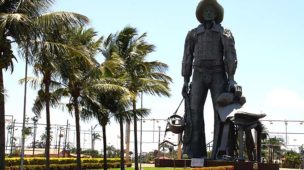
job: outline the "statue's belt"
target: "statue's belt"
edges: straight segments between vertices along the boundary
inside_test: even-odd
[[[211,67],[224,66],[224,61],[222,60],[195,60],[193,64],[193,66],[206,67]]]
[[[203,72],[207,73],[211,73],[224,72],[225,70],[223,66],[214,66],[206,67],[198,66],[194,65],[193,67],[195,71]]]

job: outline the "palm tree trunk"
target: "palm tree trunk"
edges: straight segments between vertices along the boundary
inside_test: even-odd
[[[77,162],[77,170],[81,170],[81,159],[80,155],[81,151],[80,140],[80,123],[79,125],[80,121],[79,108],[78,106],[77,97],[73,99],[74,103],[75,115],[76,132],[76,146]]]
[[[125,169],[124,158],[124,142],[123,135],[124,137],[123,130],[124,130],[123,127],[123,119],[121,114],[120,116],[120,121],[119,119],[120,129],[120,148],[121,152],[120,150],[121,165],[121,170],[124,170]]]
[[[107,160],[107,146],[106,131],[106,125],[102,125],[103,140],[103,146],[104,150],[103,157],[103,166],[104,170],[107,170],[108,169]]]
[[[4,91],[3,75],[3,71],[1,67],[0,69],[0,134],[2,134],[0,140],[0,170],[5,170],[5,136],[5,108]]]
[[[138,148],[137,144],[138,146],[137,141],[137,116],[134,112],[134,156],[135,170],[139,170],[138,163]],[[133,111],[137,110],[136,109],[136,102],[134,99],[133,104]]]
[[[50,124],[50,99],[49,88],[49,84],[47,83],[45,83],[45,87],[46,99],[45,98],[46,105],[45,103],[46,107],[46,142],[45,151],[46,163],[45,161],[46,165],[46,169],[49,170],[50,168],[50,127],[51,129]]]

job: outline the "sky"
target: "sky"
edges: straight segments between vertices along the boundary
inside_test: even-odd
[[[231,30],[235,39],[238,61],[238,67],[234,79],[242,86],[247,102],[244,106],[244,110],[256,113],[266,113],[267,117],[263,120],[304,120],[304,83],[303,68],[304,60],[303,31],[304,23],[303,0],[284,1],[280,0],[218,0],[225,10],[222,26]],[[181,66],[185,37],[188,31],[200,25],[195,16],[195,10],[199,0],[122,0],[113,0],[109,1],[99,0],[82,1],[78,0],[57,0],[51,11],[66,11],[79,13],[85,15],[91,20],[88,26],[93,28],[97,31],[99,36],[107,36],[111,33],[115,33],[127,26],[137,27],[139,34],[147,33],[147,41],[156,46],[156,51],[148,56],[149,60],[159,60],[169,65],[168,75],[173,78],[173,82],[170,86],[171,90],[171,98],[143,95],[143,107],[151,109],[151,115],[146,119],[166,119],[173,114],[182,98],[181,91],[183,80],[181,73]],[[24,87],[18,84],[18,80],[24,77],[24,61],[20,57],[13,73],[6,72],[4,78],[7,95],[6,102],[6,113],[14,116],[18,123],[22,121]],[[165,121],[149,121],[144,122],[144,130],[156,130],[153,135],[149,132],[143,132],[143,151],[149,151],[157,148],[158,132],[158,126],[161,126],[161,142],[163,138],[165,126]],[[207,142],[212,141],[213,118],[212,104],[209,97],[205,107],[205,119]],[[65,124],[68,118],[73,125],[75,121],[66,110],[52,110],[52,123]],[[114,119],[108,129],[110,134],[108,144],[118,146],[119,129]],[[274,132],[285,132],[285,123],[264,121],[268,130]],[[27,116],[33,117],[31,109],[36,92],[30,89],[27,99]],[[299,135],[288,135],[287,144],[304,145],[304,138]],[[289,122],[288,127],[288,132],[304,132],[304,126],[297,122]],[[83,131],[95,125],[96,121],[81,123]],[[46,118],[42,115],[39,123],[44,123]],[[179,116],[183,114],[183,106],[178,111]],[[174,141],[177,135],[168,134]],[[155,143],[148,144],[151,140]],[[282,135],[278,137],[286,138]]]

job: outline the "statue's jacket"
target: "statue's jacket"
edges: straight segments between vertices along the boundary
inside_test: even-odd
[[[234,39],[232,34],[230,30],[224,28],[219,24],[214,23],[212,29],[205,29],[202,24],[188,32],[185,42],[184,52],[182,64],[182,76],[189,80],[192,74],[192,70],[201,71],[211,71],[209,70],[218,71],[226,71],[228,78],[230,73],[233,77],[236,67],[236,63],[237,59]]]

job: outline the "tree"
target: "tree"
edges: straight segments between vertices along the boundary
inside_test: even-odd
[[[40,140],[38,143],[38,145],[41,149],[42,148],[48,147],[46,146],[47,144],[47,140],[49,140],[51,142],[53,140],[53,136],[51,133],[49,137],[46,132],[42,134],[41,133]],[[47,129],[44,130],[47,131]]]
[[[288,150],[284,156],[284,160],[282,164],[282,167],[285,168],[298,168],[296,169],[300,168],[301,164],[301,155],[295,151],[291,150],[289,152]]]
[[[107,145],[106,126],[110,120],[110,111],[106,109],[96,100],[97,96],[95,92],[95,95],[90,98],[87,98],[87,100],[83,100],[82,103],[82,108],[81,115],[84,120],[89,120],[93,118],[96,118],[99,124],[102,128],[103,138],[103,152],[104,150],[103,158],[103,162],[104,162],[103,166],[104,170],[107,170],[108,166],[107,165]]]
[[[130,93],[128,94],[116,93],[112,93],[111,95],[110,93],[111,98],[107,97],[105,97],[101,100],[105,102],[104,103],[105,107],[109,109],[112,113],[115,118],[119,123],[120,127],[120,164],[122,170],[123,170],[125,166],[124,163],[124,139],[123,126],[125,121],[131,122],[132,118],[132,112],[126,112],[125,110],[130,106],[132,97]],[[108,77],[110,77],[118,80],[122,80],[121,77],[123,77],[123,72],[120,70],[123,70],[121,61],[117,54],[118,54],[118,52],[114,42],[113,41],[113,36],[114,35],[110,34],[103,43],[101,50],[102,53],[105,58],[105,62],[103,63],[105,75]],[[123,85],[124,83],[123,81],[119,84]],[[128,158],[128,153],[127,156]]]
[[[24,50],[25,57],[27,65],[29,52],[28,49],[30,42],[37,41],[36,37],[41,35],[42,31],[42,27],[44,30],[48,29],[61,26],[68,28],[87,22],[88,20],[86,17],[75,13],[60,12],[54,13],[43,13],[47,11],[52,4],[54,0],[34,0],[30,1],[12,0],[6,0],[4,1],[0,1],[0,62],[0,126],[0,133],[4,132],[5,123],[4,118],[5,112],[3,76],[3,69],[11,69],[13,72],[13,60],[16,59],[15,55],[13,53],[11,44],[15,42]],[[5,165],[4,158],[5,150],[1,148],[0,153],[0,169],[4,169]],[[0,145],[4,145],[5,136],[3,135],[0,140]],[[58,44],[49,43],[47,46],[58,47]],[[23,158],[21,155],[21,165],[23,162]],[[27,74],[27,66],[25,71]],[[26,83],[25,88],[26,90]],[[23,139],[24,142],[24,136]]]
[[[98,132],[92,131],[95,130],[98,124],[97,124],[93,127],[91,127],[91,150],[93,151],[95,148],[95,141],[97,140],[101,140],[101,136]]]
[[[281,146],[285,145],[284,144],[284,140],[282,138],[278,138],[274,137],[273,138],[269,138],[263,141],[262,146],[263,144],[264,154],[265,158],[267,155],[268,159],[269,160],[267,161],[272,163],[274,158],[279,158],[283,155],[282,152]]]
[[[62,84],[64,88],[58,90],[63,94],[68,94],[70,98],[70,101],[67,105],[69,111],[74,113],[75,118],[76,130],[77,165],[77,169],[81,169],[81,161],[80,155],[81,151],[80,144],[80,105],[81,101],[88,97],[87,92],[94,88],[101,88],[98,83],[94,82],[100,74],[100,70],[96,68],[98,64],[94,57],[96,55],[101,42],[101,38],[95,40],[96,32],[92,29],[77,28],[71,32],[66,35],[66,40],[68,45],[73,45],[83,50],[89,52],[85,56],[73,53],[69,53],[62,57],[60,64],[60,73],[62,80]]]
[[[109,122],[110,121],[110,117],[120,109],[124,108],[128,104],[130,100],[127,95],[128,94],[128,90],[124,91],[124,88],[119,86],[120,85],[111,85],[113,86],[112,90],[102,91],[98,90],[98,92],[95,92],[91,90],[90,96],[92,97],[88,98],[85,98],[87,99],[82,102],[83,107],[82,110],[82,114],[81,114],[83,119],[87,119],[96,118],[101,126],[102,128],[103,135],[104,155],[103,153],[104,161],[104,169],[106,170],[108,168],[107,165],[107,148],[108,148],[106,144],[107,143],[106,136],[106,126]],[[121,167],[124,168],[124,162],[123,164],[122,162]],[[121,162],[124,160],[122,154]]]
[[[113,36],[111,41],[114,42],[117,51],[117,55],[121,60],[123,71],[123,78],[125,82],[125,87],[129,89],[133,96],[132,103],[132,108],[134,112],[137,109],[136,104],[137,99],[136,98],[141,92],[160,96],[164,95],[169,97],[169,83],[172,81],[170,77],[164,74],[168,67],[166,64],[159,61],[146,61],[147,55],[154,51],[154,46],[150,44],[145,41],[146,33],[138,36],[137,30],[134,28],[126,26],[124,29]],[[137,121],[138,117],[135,113],[133,117],[134,129],[135,169],[138,170],[138,160],[137,137]],[[126,134],[128,137],[130,133],[130,124],[128,124]],[[127,147],[126,152],[129,152],[129,141],[127,138]]]
[[[31,83],[32,86],[35,90],[39,86],[38,94],[36,98],[32,109],[35,114],[40,117],[41,115],[41,111],[45,108],[46,120],[46,135],[47,135],[45,148],[46,164],[47,170],[49,167],[49,161],[50,139],[50,116],[51,114],[50,109],[51,107],[55,108],[60,106],[60,102],[62,94],[55,90],[61,88],[61,84],[57,81],[59,78],[59,73],[60,63],[57,62],[61,57],[67,53],[77,53],[80,55],[85,55],[84,52],[77,49],[64,43],[64,32],[69,31],[62,28],[55,28],[51,30],[47,30],[43,31],[43,36],[41,36],[41,40],[37,40],[35,44],[31,46],[30,50],[31,58],[30,63],[33,64],[34,73],[38,78],[27,78],[20,81],[25,82],[26,80]],[[60,44],[61,48],[50,49],[47,44],[50,42]],[[41,75],[41,81],[39,78]]]

